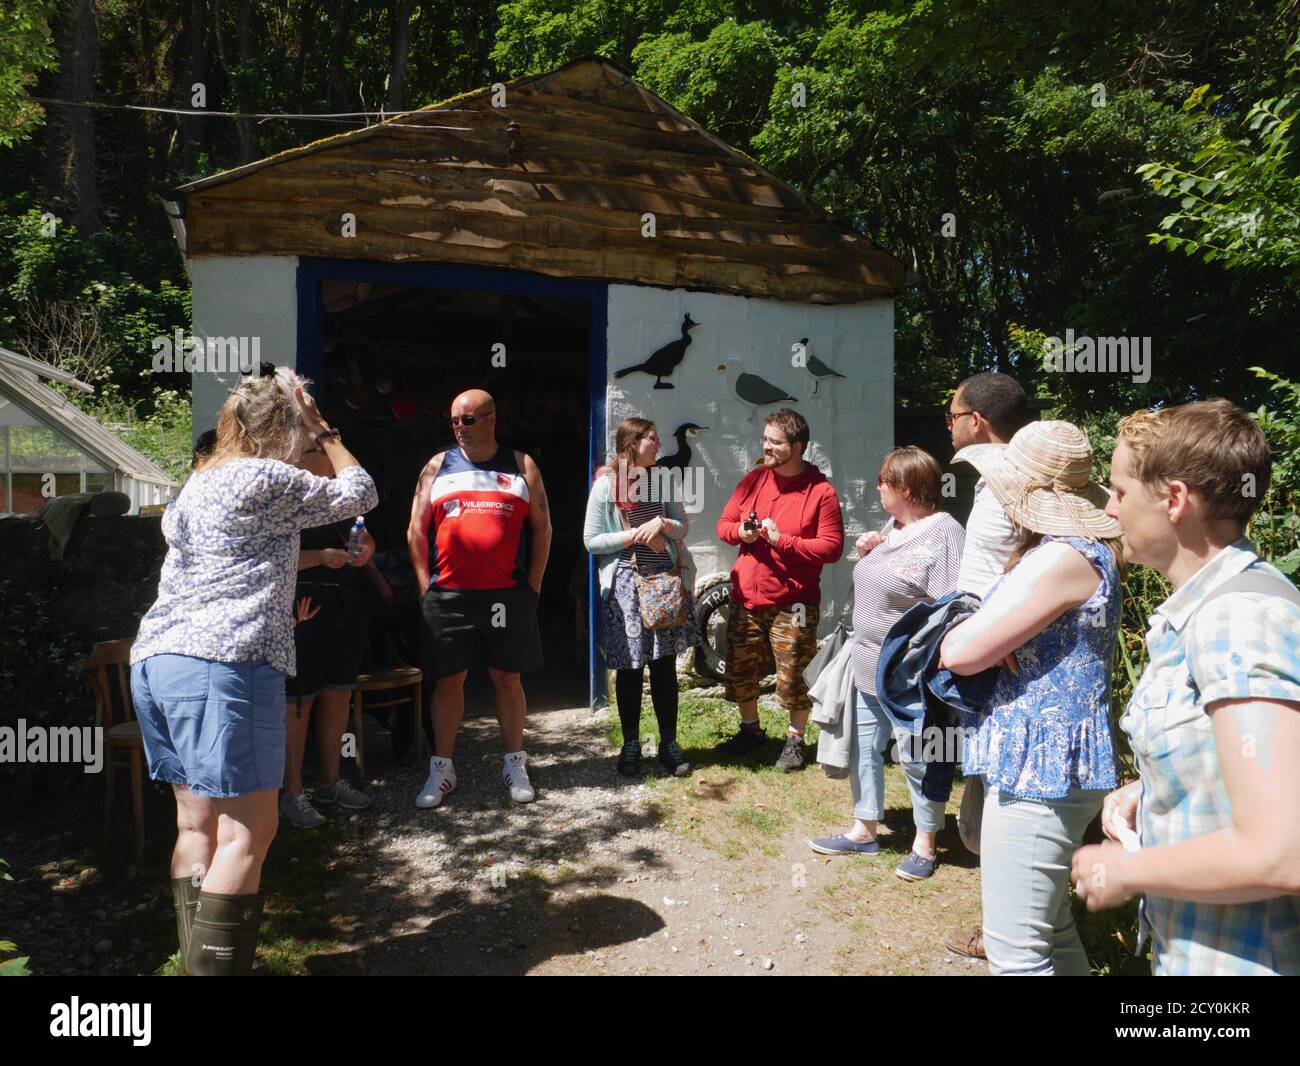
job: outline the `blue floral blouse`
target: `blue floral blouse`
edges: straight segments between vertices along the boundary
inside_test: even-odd
[[[964,746],[964,774],[982,774],[989,785],[1018,798],[1063,799],[1072,789],[1110,790],[1117,784],[1109,711],[1111,669],[1120,624],[1121,590],[1117,564],[1108,546],[1081,538],[1044,536],[1042,544],[1060,540],[1082,553],[1100,574],[1099,588],[1083,605],[1065,613],[1015,651],[1019,674],[1003,668],[997,678],[988,715],[963,721],[963,726],[979,725],[973,741]],[[1002,584],[1002,577],[989,591],[986,602],[992,601]]]
[[[292,616],[301,530],[364,514],[378,504],[377,490],[370,475],[359,466],[346,467],[334,478],[321,477],[274,459],[241,458],[191,476],[162,517],[162,530],[168,544],[156,601],[143,618],[130,655],[132,665],[157,654],[176,654],[220,662],[264,662],[289,676],[296,672]]]

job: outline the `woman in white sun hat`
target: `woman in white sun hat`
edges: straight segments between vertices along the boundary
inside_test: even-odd
[[[1086,435],[1071,423],[1034,422],[1017,432],[1008,445],[989,444],[964,447],[953,458],[973,464],[1015,525],[1022,542],[975,615],[948,633],[941,648],[941,665],[961,675],[1003,664],[989,708],[964,751],[965,774],[982,774],[987,788],[983,810],[981,853],[985,949],[992,974],[1087,975],[1088,962],[1071,915],[1069,889],[1070,860],[1116,779],[1109,714],[1111,664],[1119,631],[1123,561],[1118,523],[1104,513],[1108,494],[1091,480],[1092,454]]]

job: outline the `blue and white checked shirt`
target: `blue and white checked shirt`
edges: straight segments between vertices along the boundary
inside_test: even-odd
[[[1247,569],[1282,575],[1256,555],[1244,537],[1221,551],[1155,611],[1145,639],[1151,658],[1119,723],[1129,736],[1141,776],[1139,832],[1143,848],[1172,844],[1231,827],[1231,812],[1207,706],[1219,700],[1252,698],[1300,702],[1300,606],[1279,597],[1254,593],[1228,594],[1214,600],[1187,623],[1208,593]],[[1250,903],[1225,905],[1172,900],[1146,895],[1141,902],[1141,936],[1152,935],[1154,971],[1157,975],[1207,975],[1300,974],[1300,895]]]

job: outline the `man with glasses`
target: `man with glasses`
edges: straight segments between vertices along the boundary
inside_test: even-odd
[[[821,567],[839,559],[843,549],[842,517],[837,493],[820,470],[802,459],[809,442],[809,425],[799,413],[785,408],[767,417],[764,430],[762,466],[746,475],[734,491],[716,526],[718,536],[726,543],[740,546],[737,560],[731,571],[731,597],[726,649],[725,697],[738,704],[742,723],[739,732],[716,749],[722,754],[737,758],[762,747],[767,738],[759,722],[757,705],[759,681],[774,668],[777,676],[777,696],[790,721],[785,744],[775,766],[789,772],[804,764],[803,736],[812,703],[802,674],[816,652]]]
[[[1026,394],[1014,377],[996,372],[983,372],[967,378],[959,384],[945,417],[955,452],[973,444],[1006,444],[1029,419]],[[976,483],[974,501],[968,520],[957,588],[983,597],[1004,571],[1018,540],[1010,519],[982,478]],[[981,777],[967,777],[958,821],[962,838],[972,850],[978,850],[984,791]],[[964,957],[985,958],[982,929],[963,929],[947,935],[945,945],[951,951]]]
[[[541,473],[531,457],[496,443],[494,401],[486,391],[474,389],[457,396],[451,407],[451,419],[457,447],[435,454],[420,474],[408,530],[408,545],[421,592],[425,624],[426,676],[434,677],[433,718],[436,754],[431,758],[428,777],[415,802],[421,808],[435,807],[457,786],[452,756],[464,709],[463,685],[469,668],[478,659],[486,666],[495,690],[496,709],[505,751],[503,781],[513,801],[530,803],[535,797],[526,769],[523,735],[526,703],[519,675],[543,665],[536,609],[553,533]]]
[[[945,417],[955,452],[974,444],[1006,444],[1029,419],[1026,394],[1020,384],[1011,376],[995,372],[984,372],[967,378],[958,387]],[[1007,561],[1017,542],[1010,519],[980,478],[975,489],[975,500],[968,520],[958,589],[983,596],[1003,572]]]

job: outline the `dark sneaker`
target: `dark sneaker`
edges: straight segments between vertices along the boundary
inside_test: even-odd
[[[761,730],[750,730],[742,727],[735,735],[715,746],[714,753],[719,756],[727,758],[739,758],[761,749],[765,746],[768,739],[767,734]]]
[[[641,745],[639,741],[629,741],[623,745],[617,763],[617,772],[627,776],[635,776],[640,772],[641,754]]]
[[[786,771],[792,771],[802,768],[804,764],[803,738],[787,735],[784,747],[775,764],[777,768]]]
[[[680,777],[689,774],[690,765],[680,747],[676,742],[670,742],[661,746],[658,753],[658,760],[665,770],[674,776]]]
[[[879,852],[879,844],[877,840],[863,841],[855,841],[845,835],[833,836],[835,837],[811,838],[808,842],[813,851],[819,854],[832,856],[856,854],[873,854]]]
[[[936,859],[927,859],[912,851],[900,864],[895,871],[896,875],[904,880],[917,881],[926,879],[933,875],[936,865]]]
[[[313,798],[317,803],[334,804],[346,810],[356,811],[368,809],[374,802],[372,797],[354,787],[344,778],[340,778],[333,786],[318,786],[313,793]]]

